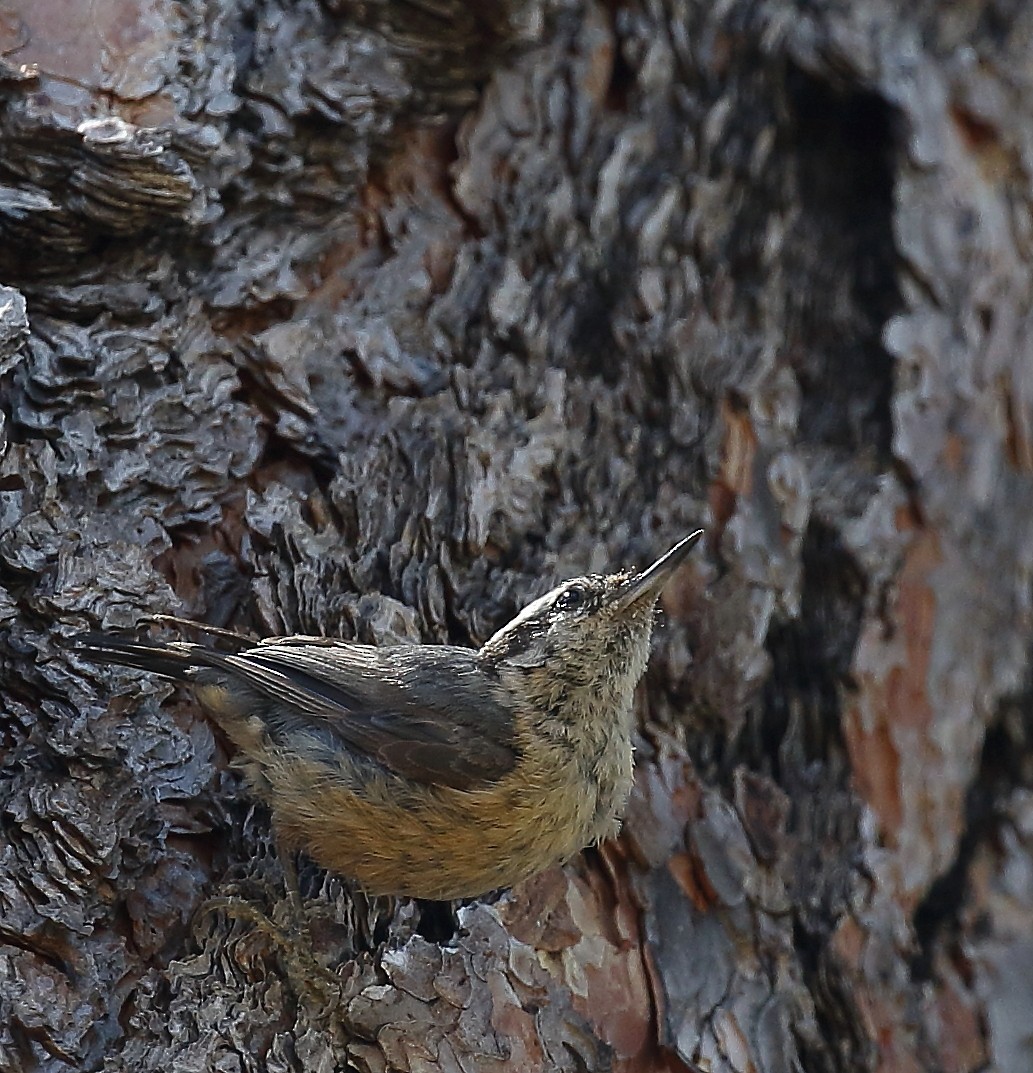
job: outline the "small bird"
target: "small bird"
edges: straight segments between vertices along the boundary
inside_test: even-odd
[[[203,710],[236,746],[252,792],[270,808],[277,840],[286,848],[303,850],[320,865],[355,881],[368,893],[445,900],[472,897],[517,883],[618,832],[632,783],[632,694],[647,665],[654,612],[660,592],[704,532],[698,529],[641,572],[576,577],[536,599],[478,649],[432,645],[378,647],[318,637],[271,638],[231,653],[184,641],[159,642],[92,633],[75,639],[78,652],[92,661],[137,667],[189,685]]]

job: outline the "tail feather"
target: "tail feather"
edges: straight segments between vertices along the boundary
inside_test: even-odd
[[[126,666],[149,671],[176,680],[188,680],[191,669],[210,662],[206,657],[207,651],[201,646],[186,642],[157,642],[95,632],[79,634],[69,639],[69,644],[76,653],[93,662]]]

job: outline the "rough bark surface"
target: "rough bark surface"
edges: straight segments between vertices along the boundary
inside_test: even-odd
[[[1033,10],[1025,1],[531,0],[517,8],[455,0],[8,2],[0,7],[0,1052],[1,1070],[515,1070],[1016,1071],[1033,1068],[1033,698],[1029,667],[1033,625]],[[249,802],[222,744],[187,699],[134,672],[95,669],[63,651],[60,639],[83,628],[130,628],[145,614],[174,613],[245,631],[478,644],[530,597],[564,575],[645,561],[700,523],[708,545],[669,593],[641,701],[636,790],[621,839],[503,895],[456,907],[370,902],[308,865],[301,872],[317,967],[254,921],[200,907],[231,894],[284,928],[290,917],[266,816]]]

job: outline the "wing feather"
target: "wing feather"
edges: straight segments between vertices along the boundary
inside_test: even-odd
[[[441,647],[379,649],[342,642],[290,639],[290,643],[267,643],[239,654],[221,656],[218,662],[272,702],[265,712],[272,732],[288,733],[307,726],[323,738],[328,731],[346,747],[365,754],[395,773],[428,784],[441,784],[464,790],[502,777],[517,763],[513,714],[492,696],[470,650]]]

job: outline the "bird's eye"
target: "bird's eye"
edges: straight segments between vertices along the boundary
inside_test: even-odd
[[[556,602],[556,606],[562,610],[574,610],[581,606],[586,600],[588,595],[587,591],[583,586],[577,585],[573,585],[565,590],[559,597]]]

